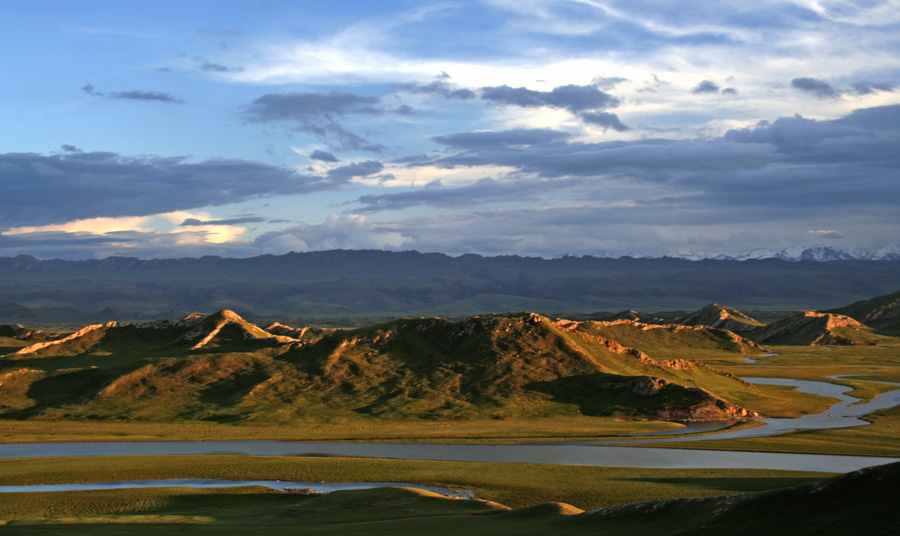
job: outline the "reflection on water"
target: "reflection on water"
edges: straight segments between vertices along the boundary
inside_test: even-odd
[[[308,493],[328,493],[333,491],[367,489],[386,487],[406,487],[424,490],[455,498],[476,498],[472,490],[454,489],[409,483],[363,482],[336,483],[332,482],[304,482],[273,480],[238,481],[209,479],[167,479],[165,480],[147,480],[62,484],[11,486],[0,486],[0,493],[19,492],[79,491],[88,490],[165,487],[215,488],[247,486],[263,486],[282,491],[302,490]]]

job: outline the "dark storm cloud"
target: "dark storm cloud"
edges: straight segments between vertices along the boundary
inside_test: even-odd
[[[383,145],[373,143],[337,122],[336,118],[357,115],[379,115],[384,113],[378,97],[357,95],[352,93],[333,91],[328,93],[304,93],[296,92],[264,95],[256,99],[245,109],[247,117],[254,122],[286,122],[293,125],[295,129],[312,133],[327,143],[343,150],[359,150],[377,153],[385,149]]]
[[[617,115],[606,112],[586,112],[579,115],[582,120],[587,123],[602,126],[605,128],[611,128],[617,131],[622,132],[629,130],[629,127],[621,123]]]
[[[892,85],[884,83],[861,82],[851,84],[851,92],[857,95],[865,95],[875,93],[876,91],[893,92],[896,88]]]
[[[713,82],[709,80],[702,80],[696,87],[692,89],[692,93],[698,94],[703,93],[718,93],[720,89],[718,85]]]
[[[282,195],[301,194],[338,188],[340,184],[331,178],[301,175],[289,169],[243,160],[212,160],[191,164],[182,158],[128,157],[106,151],[45,156],[31,153],[0,153],[0,186],[4,194],[0,198],[0,227],[35,226],[99,217],[139,216],[235,203],[247,200]]]
[[[327,174],[330,179],[338,183],[346,182],[357,177],[364,177],[374,175],[383,171],[384,165],[380,162],[371,160],[358,163],[353,163],[330,170]]]
[[[326,162],[330,162],[335,163],[339,161],[337,157],[332,154],[325,151],[318,150],[314,150],[310,155],[310,159]]]
[[[448,99],[464,100],[468,100],[476,98],[476,93],[472,90],[461,88],[456,88],[442,79],[426,84],[417,84],[413,83],[403,84],[397,86],[400,90],[415,94],[428,94],[441,96]]]
[[[618,106],[619,100],[615,97],[598,89],[594,86],[581,86],[573,85],[559,86],[548,92],[531,90],[523,87],[515,88],[504,85],[503,86],[485,87],[481,88],[481,98],[492,103],[503,105],[511,105],[523,107],[550,107],[566,109],[573,113],[589,110],[605,109]]]
[[[216,225],[237,225],[247,223],[256,223],[265,222],[266,218],[251,216],[237,218],[217,220],[201,220],[194,218],[185,219],[180,225],[183,226],[193,226]]]
[[[571,137],[568,133],[547,129],[513,129],[513,130],[490,132],[474,132],[437,136],[430,139],[442,145],[459,148],[471,148],[476,149],[482,147],[544,145],[555,142],[559,142]]]
[[[839,94],[830,84],[824,81],[812,78],[804,77],[802,78],[794,78],[791,83],[792,87],[812,94],[822,98],[839,96]]]
[[[90,83],[81,88],[87,93],[94,96],[116,99],[136,100],[145,101],[155,101],[169,103],[182,103],[185,101],[178,99],[169,93],[149,91],[133,90],[121,92],[103,93],[96,90]]]

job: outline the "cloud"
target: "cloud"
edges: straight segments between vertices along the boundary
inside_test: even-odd
[[[210,62],[206,60],[201,59],[202,63],[200,64],[199,69],[205,72],[226,73],[238,73],[243,72],[244,69],[241,67],[228,67],[222,64],[218,63]]]
[[[611,89],[624,82],[628,82],[628,78],[618,77],[595,77],[591,83],[597,87],[601,89]]]
[[[60,147],[63,151],[68,152],[81,152],[83,151],[79,148],[75,146],[67,144],[64,144]]]
[[[808,230],[809,233],[816,236],[820,238],[829,239],[843,239],[846,237],[836,230]]]
[[[350,164],[332,169],[327,172],[328,177],[337,183],[341,183],[348,182],[354,178],[374,175],[384,170],[384,165],[380,162],[371,160],[363,162]]]
[[[562,219],[577,214],[586,222],[602,224],[705,226],[739,229],[741,224],[765,227],[777,235],[776,222],[808,229],[813,221],[826,230],[839,223],[843,228],[858,224],[862,213],[880,229],[900,224],[895,208],[900,202],[900,191],[896,186],[896,169],[900,167],[900,105],[856,110],[841,119],[821,121],[796,116],[760,123],[753,128],[731,130],[720,138],[685,140],[650,139],[596,143],[587,143],[543,130],[463,133],[435,138],[447,150],[435,155],[424,155],[406,164],[458,170],[493,166],[510,168],[499,178],[479,180],[460,187],[448,188],[437,182],[409,191],[359,196],[355,201],[359,213],[401,210],[416,206],[460,208],[523,202],[544,208],[536,212],[521,211],[521,218],[543,217],[551,213]],[[564,208],[574,202],[583,208]]]
[[[410,83],[398,85],[398,89],[414,94],[422,94],[437,95],[449,99],[464,100],[468,100],[476,98],[476,93],[469,89],[454,87],[444,80],[439,80],[424,84],[420,84]]]
[[[723,94],[730,95],[737,95],[738,91],[734,88],[730,87],[721,90],[722,95]]]
[[[692,89],[692,93],[698,94],[705,93],[718,93],[720,88],[717,84],[709,80],[702,80],[697,86]]]
[[[227,226],[248,223],[258,223],[265,222],[266,218],[251,216],[237,218],[220,220],[202,220],[195,218],[187,218],[179,225],[184,226],[202,226],[223,225]]]
[[[377,115],[384,112],[376,106],[381,103],[379,97],[369,96],[362,96],[346,92],[332,91],[328,93],[304,93],[298,92],[266,94],[254,100],[246,109],[247,116],[253,121],[258,122],[283,121],[294,121],[303,123],[313,119],[362,114]]]
[[[501,204],[507,202],[537,201],[544,195],[551,191],[558,192],[562,190],[583,184],[583,180],[577,179],[547,181],[543,180],[526,180],[502,181],[486,178],[469,185],[455,188],[445,188],[440,181],[434,181],[417,190],[397,193],[364,195],[349,203],[362,205],[353,213],[371,213],[389,210],[400,210],[414,206],[429,206],[441,208],[467,208],[487,204]]]
[[[247,117],[254,122],[286,122],[291,124],[298,130],[310,132],[324,141],[335,144],[339,149],[379,152],[385,149],[383,145],[372,143],[337,122],[335,118],[358,115],[380,115],[385,112],[380,106],[380,98],[372,96],[362,96],[346,92],[332,91],[327,93],[303,93],[299,92],[266,94],[254,100],[245,110]]]
[[[252,199],[284,195],[303,194],[338,188],[340,184],[328,177],[301,175],[290,169],[244,160],[211,160],[193,163],[183,158],[143,157],[129,157],[109,152],[89,152],[45,156],[32,153],[0,153],[0,184],[4,193],[0,200],[0,228],[30,225],[43,225],[97,217],[140,216],[210,206],[226,205]]]
[[[896,89],[893,85],[884,83],[862,82],[859,82],[851,84],[851,92],[857,95],[868,95],[879,91],[888,92],[892,92]]]
[[[449,167],[458,166],[508,166],[527,174],[548,178],[572,176],[598,177],[623,174],[635,179],[656,182],[671,180],[683,173],[710,170],[720,172],[727,170],[753,168],[782,160],[772,145],[737,143],[727,140],[684,140],[649,139],[630,142],[621,141],[594,143],[561,141],[540,131],[549,140],[542,143],[536,136],[534,144],[526,146],[507,143],[472,143],[472,140],[490,140],[494,135],[498,141],[507,141],[508,132],[486,133],[465,133],[434,138],[437,142],[453,142],[459,150],[453,153],[425,157],[412,164]]]
[[[586,112],[579,115],[579,116],[584,122],[601,126],[605,128],[611,128],[620,132],[631,130],[626,125],[622,124],[617,115],[606,112]]]
[[[434,142],[447,146],[458,148],[481,148],[507,146],[521,146],[544,145],[565,140],[571,137],[569,133],[548,129],[513,129],[513,130],[486,132],[471,132],[431,137]]]
[[[387,226],[371,220],[362,215],[347,215],[343,216],[331,215],[321,225],[303,224],[283,230],[263,234],[254,240],[253,245],[259,251],[266,253],[282,254],[289,251],[307,251],[341,249],[398,249],[406,245],[408,238]]]
[[[315,150],[310,154],[310,158],[314,160],[319,160],[319,161],[335,163],[339,161],[337,157],[332,154],[325,151]]]
[[[184,101],[179,99],[168,93],[160,92],[135,90],[120,92],[106,93],[102,93],[96,90],[91,84],[88,84],[81,89],[91,95],[101,97],[116,99],[148,101],[155,101],[167,103],[184,103]]]
[[[507,85],[481,88],[481,99],[500,105],[510,105],[522,107],[548,107],[566,109],[573,113],[589,110],[603,109],[619,106],[619,101],[616,97],[604,92],[593,86],[580,86],[571,84],[557,87],[548,92],[531,90],[523,87],[514,88]]]
[[[828,83],[824,81],[812,78],[805,77],[803,78],[796,78],[792,80],[791,85],[795,88],[814,95],[821,98],[834,97],[839,96],[839,93]]]

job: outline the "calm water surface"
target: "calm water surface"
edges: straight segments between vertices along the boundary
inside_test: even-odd
[[[470,490],[421,485],[412,483],[386,482],[333,483],[329,482],[304,482],[273,480],[238,481],[210,479],[168,479],[164,480],[147,480],[62,484],[11,486],[0,486],[0,493],[23,492],[78,491],[88,490],[167,487],[216,488],[247,486],[263,486],[282,491],[297,489],[311,490],[317,493],[329,493],[334,491],[368,489],[386,487],[406,487],[420,489],[455,498],[475,498],[474,492]]]

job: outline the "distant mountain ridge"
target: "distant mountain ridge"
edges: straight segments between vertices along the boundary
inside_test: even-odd
[[[335,250],[240,258],[207,257],[174,259],[142,259],[122,257],[80,261],[42,260],[31,257],[0,258],[0,322],[47,326],[173,318],[196,310],[207,314],[229,308],[247,317],[307,324],[310,318],[429,316],[456,316],[524,310],[558,316],[590,312],[595,319],[627,308],[639,311],[691,311],[713,302],[748,310],[802,310],[831,308],[895,291],[900,287],[900,262],[864,260],[839,260],[831,262],[789,262],[780,259],[706,260],[574,257],[552,259],[512,256],[449,255],[411,251]]]

